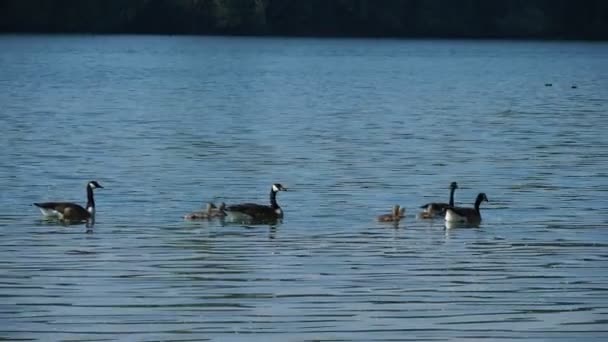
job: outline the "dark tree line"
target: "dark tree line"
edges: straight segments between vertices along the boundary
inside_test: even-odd
[[[481,0],[0,0],[0,32],[55,32],[195,34],[280,35],[299,36],[372,36],[405,37],[535,38],[566,39],[608,39],[608,0],[511,0],[507,1]]]

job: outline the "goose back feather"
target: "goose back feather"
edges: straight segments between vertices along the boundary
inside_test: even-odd
[[[445,220],[449,222],[453,222],[473,224],[477,224],[481,222],[480,204],[484,201],[488,202],[488,199],[485,193],[478,193],[475,203],[474,208],[464,207],[450,207],[446,209]]]

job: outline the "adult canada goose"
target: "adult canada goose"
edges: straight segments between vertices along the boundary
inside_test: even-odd
[[[224,217],[225,215],[223,211],[226,206],[224,202],[221,203],[219,209],[214,203],[208,202],[205,209],[206,210],[194,212],[187,215],[185,215],[184,219],[189,220],[196,220],[209,219],[221,217]]]
[[[474,208],[457,207],[448,207],[446,210],[445,221],[458,223],[477,224],[481,222],[481,216],[479,207],[482,201],[488,202],[488,199],[485,193],[479,193],[476,199],[475,203]]]
[[[397,222],[401,220],[405,215],[405,208],[401,208],[399,205],[395,205],[394,207],[393,205],[392,212],[389,214],[384,214],[377,217],[378,222]]]
[[[86,185],[87,197],[87,202],[85,208],[77,204],[69,202],[54,202],[34,203],[40,210],[45,217],[53,218],[57,218],[60,220],[70,222],[79,222],[88,220],[95,217],[95,204],[93,192],[93,189],[104,188],[96,181],[91,181]]]
[[[234,222],[251,223],[259,223],[274,222],[283,217],[283,211],[277,202],[276,197],[278,191],[287,191],[287,189],[278,183],[272,185],[270,193],[270,205],[266,205],[251,203],[247,203],[225,206],[224,212],[226,215],[226,220]]]
[[[426,219],[435,217],[441,215],[445,215],[445,209],[449,207],[454,207],[454,194],[456,189],[458,189],[458,186],[456,182],[452,182],[450,185],[450,194],[449,203],[436,202],[428,203],[420,207],[426,211],[421,212],[419,217]]]

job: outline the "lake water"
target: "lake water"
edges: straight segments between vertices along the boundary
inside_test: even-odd
[[[242,341],[569,340],[606,341],[608,330],[608,44],[573,42],[285,39],[129,36],[7,36],[0,36],[0,340],[79,341]],[[183,221],[183,215],[211,201],[267,203],[270,187],[275,181],[291,188],[277,197],[286,214],[282,224],[249,226]],[[90,233],[81,225],[67,227],[42,220],[32,202],[66,199],[84,204],[86,182],[96,179],[106,188],[96,191],[97,221]],[[456,203],[470,206],[478,192],[484,191],[491,202],[482,204],[483,223],[478,227],[446,229],[443,220],[420,220],[415,217],[419,206],[432,200],[447,201],[451,181],[457,181]],[[407,208],[407,218],[396,227],[374,221],[397,203]]]

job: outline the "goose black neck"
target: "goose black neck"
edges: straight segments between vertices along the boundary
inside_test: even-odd
[[[271,190],[270,195],[270,199],[271,207],[274,209],[278,209],[279,207],[279,206],[276,200],[276,192],[273,190]]]
[[[478,214],[480,211],[480,205],[483,200],[483,197],[482,196],[478,196],[476,199],[475,204],[475,209]]]
[[[452,207],[454,206],[454,195],[455,189],[456,188],[452,187],[450,193],[449,206]]]
[[[95,207],[95,203],[94,199],[93,190],[90,186],[87,185],[87,202],[86,207],[87,209],[93,207],[93,208]]]

